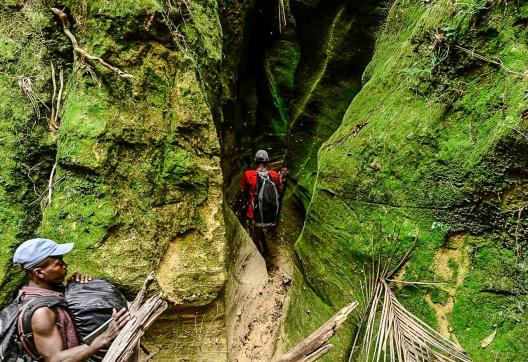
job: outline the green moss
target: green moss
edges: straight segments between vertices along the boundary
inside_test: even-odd
[[[323,324],[335,314],[339,308],[334,308],[324,303],[320,297],[304,282],[302,274],[296,269],[292,283],[296,287],[291,289],[289,296],[290,301],[285,322],[285,331],[288,337],[286,344],[288,348],[296,345],[300,341],[317,329],[317,327]],[[332,338],[331,342],[335,347],[326,355],[320,361],[327,361],[348,360],[348,349],[347,351],[348,342],[352,337],[352,333],[354,329],[351,316],[349,321],[344,324],[344,328]],[[351,301],[345,298],[341,301],[342,307]]]
[[[211,0],[207,0],[200,2],[192,2],[188,8],[189,12],[190,22],[184,22],[182,29],[187,41],[193,45],[200,57],[204,57],[210,60],[200,59],[199,62],[219,62],[222,58],[222,37],[220,21],[218,15],[218,5],[217,1]]]
[[[2,37],[1,39],[0,37],[0,62],[6,62],[15,60],[16,55],[18,47],[17,46],[15,42],[11,39],[6,37]]]
[[[162,10],[162,6],[158,0],[141,0],[137,1],[133,0],[126,0],[115,2],[116,1],[96,0],[88,0],[90,1],[83,0],[82,2],[88,5],[90,11],[96,14],[103,14],[106,16],[114,18],[123,17],[123,18],[135,16],[139,14],[144,14],[158,12]]]
[[[453,41],[470,49],[478,47],[489,57],[504,57],[505,65],[521,72],[528,59],[524,50],[526,31],[516,25],[520,18],[519,8],[489,5],[489,9],[480,9],[477,2],[466,3],[458,16],[453,16],[453,6],[447,1],[439,1],[427,6],[415,2],[397,3],[392,7],[384,30],[378,39],[375,54],[363,77],[366,83],[350,105],[341,125],[319,150],[317,180],[302,235],[295,245],[306,281],[327,304],[338,305],[348,290],[358,289],[363,263],[369,260],[371,239],[391,240],[395,224],[399,225],[401,244],[404,249],[416,237],[416,250],[405,270],[405,280],[434,280],[433,268],[436,250],[444,246],[452,232],[463,231],[470,233],[467,243],[472,247],[471,267],[462,285],[456,288],[454,311],[449,318],[455,335],[475,360],[523,360],[527,350],[519,345],[506,347],[509,340],[524,338],[526,326],[522,319],[511,318],[515,303],[524,300],[519,294],[526,284],[505,266],[519,264],[510,257],[513,250],[526,248],[514,231],[526,223],[526,216],[515,218],[513,205],[526,204],[526,198],[513,191],[525,182],[524,168],[528,163],[525,153],[527,141],[518,133],[527,130],[519,112],[528,107],[523,78],[451,48],[448,56],[431,67],[433,35],[437,29],[451,29]],[[436,327],[436,315],[423,299],[428,293],[435,302],[446,302],[446,289],[405,287],[396,291],[406,308]],[[496,347],[480,348],[480,341],[492,333],[501,316],[510,316],[497,333]],[[479,34],[484,19],[501,18],[501,24],[491,33]],[[448,265],[457,278],[460,268],[453,259]],[[492,258],[489,252],[493,246],[497,252]],[[526,263],[521,253],[520,264]],[[488,288],[501,291],[489,293]],[[422,67],[428,71],[413,71]],[[513,192],[515,196],[502,200]]]
[[[59,136],[57,152],[57,158],[61,163],[75,166],[84,167],[95,170],[105,163],[107,151],[99,145],[98,140],[105,131],[111,110],[108,100],[108,96],[104,94],[100,88],[88,88],[86,91],[77,86],[69,92],[64,105],[65,110],[61,122],[61,131]],[[82,79],[77,78],[76,82],[82,82]]]
[[[370,59],[374,42],[373,34],[379,15],[376,1],[366,4],[354,4],[334,3],[330,5],[322,3],[318,4],[310,13],[298,18],[298,32],[297,37],[301,51],[295,75],[293,99],[290,105],[291,113],[288,126],[289,130],[287,162],[291,169],[291,173],[297,184],[296,194],[306,207],[308,206],[317,171],[317,153],[321,145],[338,127],[352,99],[361,88],[361,73]]]
[[[167,277],[172,292],[171,301],[182,300],[181,306],[202,306],[218,299],[225,282],[223,221],[221,215],[221,177],[218,154],[219,147],[212,116],[195,65],[197,60],[188,58],[198,52],[200,44],[190,44],[191,52],[187,54],[171,43],[170,33],[163,23],[156,23],[148,30],[146,24],[153,14],[161,19],[161,7],[158,1],[65,1],[75,21],[71,28],[81,46],[89,52],[132,74],[134,78],[124,79],[105,67],[85,59],[73,59],[71,44],[44,2],[29,2],[19,7],[1,7],[0,34],[0,62],[4,67],[0,79],[0,133],[3,167],[0,171],[0,228],[3,238],[0,248],[0,303],[4,303],[22,280],[19,270],[10,266],[13,249],[24,239],[35,236],[45,236],[61,242],[75,242],[76,248],[66,258],[72,269],[107,278],[132,296],[140,288],[146,275],[159,269],[167,251],[178,249],[177,260],[168,269],[176,268],[180,273],[160,273],[159,277]],[[47,123],[52,94],[50,60],[65,71],[65,84],[57,137],[50,135]],[[218,16],[215,2],[206,6],[201,3],[195,6],[205,8],[197,17],[210,23],[200,31],[211,39],[211,58],[220,59],[221,29],[209,16]],[[29,78],[36,96],[42,103],[40,120],[17,83],[21,75]],[[55,161],[58,165],[52,183],[51,204],[47,204],[49,175]],[[192,263],[196,268],[182,268],[181,260]],[[182,235],[188,235],[189,239],[180,243]],[[214,29],[216,36],[209,37]]]
[[[102,184],[89,180],[77,177],[73,174],[66,172],[59,172],[56,177],[63,180],[54,190],[52,204],[46,210],[43,216],[39,234],[62,243],[69,242],[74,242],[76,246],[73,252],[67,256],[67,261],[72,264],[72,270],[81,270],[92,275],[100,275],[108,270],[108,266],[100,263],[101,259],[95,251],[98,244],[102,242],[106,236],[115,212],[110,202],[105,196],[107,195]]]
[[[51,169],[50,163],[48,137],[42,137],[42,132],[46,125],[37,117],[37,113],[20,86],[19,81],[23,78],[28,86],[27,90],[33,92],[39,101],[45,102],[49,99],[47,79],[49,72],[48,58],[50,49],[55,49],[51,43],[47,49],[43,41],[45,35],[41,27],[49,25],[51,19],[45,19],[42,15],[46,13],[46,8],[40,4],[30,4],[22,11],[13,10],[10,3],[3,3],[0,9],[0,62],[2,66],[2,73],[0,77],[0,142],[2,146],[0,157],[2,164],[0,172],[0,231],[2,235],[0,246],[0,305],[9,301],[22,281],[20,270],[12,267],[12,255],[17,245],[27,238],[34,237],[40,218],[40,195],[47,183],[47,175]],[[44,107],[38,103],[40,112],[44,117]]]
[[[466,279],[463,286],[458,292],[451,320],[454,332],[461,344],[465,346],[475,360],[490,361],[501,358],[521,361],[527,359],[527,350],[513,340],[522,343],[526,340],[525,333],[527,326],[522,316],[525,312],[527,301],[526,297],[518,292],[517,288],[524,288],[525,281],[512,285],[510,280],[516,276],[508,270],[512,265],[516,265],[515,257],[506,251],[499,252],[490,242],[475,252],[473,260],[473,271]],[[496,329],[497,333],[494,340],[485,350],[477,343],[492,334]]]
[[[294,78],[295,72],[299,59],[300,52],[298,44],[287,40],[281,40],[271,49],[266,52],[264,62],[264,66],[270,94],[272,99],[273,105],[277,112],[278,119],[273,118],[271,124],[274,135],[282,138],[287,135],[289,121],[289,105],[286,97],[291,94],[294,84]]]

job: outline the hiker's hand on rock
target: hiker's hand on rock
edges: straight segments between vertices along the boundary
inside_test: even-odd
[[[120,331],[124,326],[130,319],[130,315],[126,308],[124,308],[117,312],[116,309],[113,310],[112,321],[103,333],[94,339],[92,343],[98,348],[104,347],[108,345],[116,338]]]
[[[284,167],[283,167],[278,171],[280,172],[278,172],[281,177],[285,177],[289,172],[288,168]]]
[[[94,279],[90,276],[85,274],[77,273],[77,272],[73,274],[70,279],[70,282],[75,281],[81,283],[81,284],[85,284],[93,280]]]

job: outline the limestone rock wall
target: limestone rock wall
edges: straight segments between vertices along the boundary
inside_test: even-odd
[[[285,331],[297,341],[307,325],[317,327],[312,312],[324,305],[339,307],[352,297],[347,292],[358,291],[364,263],[371,258],[370,247],[372,236],[386,245],[397,241],[403,249],[416,245],[415,252],[400,277],[413,281],[442,281],[444,286],[419,288],[407,286],[397,288],[398,296],[408,308],[467,350],[475,361],[503,360],[526,361],[526,319],[522,317],[526,302],[526,237],[528,222],[525,210],[527,203],[527,94],[526,67],[528,56],[526,24],[528,11],[527,3],[479,1],[457,2],[439,0],[433,2],[407,1],[394,3],[377,41],[374,57],[363,76],[364,87],[353,100],[340,126],[319,150],[317,179],[301,237],[294,246],[302,266],[302,276],[309,287],[294,281],[292,293],[303,302],[291,304]],[[346,360],[350,339],[334,343],[344,352],[340,358],[330,356],[327,360]],[[496,332],[495,339],[484,349],[481,341]]]
[[[150,342],[153,351],[180,351],[176,359],[195,360],[197,354],[216,362],[227,354],[222,295],[226,279],[225,263],[226,247],[222,205],[222,172],[220,168],[220,149],[215,127],[211,99],[215,97],[214,89],[206,85],[221,60],[222,36],[216,1],[159,2],[155,1],[63,1],[75,34],[82,48],[134,76],[123,78],[101,66],[74,56],[72,46],[50,9],[56,2],[32,0],[2,2],[0,26],[0,61],[1,65],[0,122],[3,164],[0,183],[1,283],[4,303],[20,281],[9,260],[16,245],[28,237],[43,236],[62,242],[76,242],[76,248],[67,258],[71,270],[79,270],[111,280],[133,296],[150,270],[155,272],[158,286],[172,303],[172,309],[159,323],[165,334],[173,337],[168,344]],[[50,61],[64,71],[64,89],[57,133],[49,132],[48,125],[53,90]],[[212,319],[209,336],[193,330]],[[174,352],[159,359],[174,360]],[[50,204],[48,200],[48,184],[52,186]],[[177,322],[166,326],[167,318]],[[189,348],[178,349],[180,343]],[[206,66],[210,74],[202,73]]]

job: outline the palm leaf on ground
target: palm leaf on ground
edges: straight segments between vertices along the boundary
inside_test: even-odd
[[[457,345],[441,335],[405,308],[399,301],[389,285],[391,278],[405,263],[408,259],[411,251],[407,252],[394,269],[388,271],[395,254],[395,248],[388,256],[382,255],[381,245],[377,255],[377,261],[373,259],[370,272],[364,272],[365,277],[361,287],[361,303],[363,307],[357,317],[358,329],[349,358],[349,362],[354,360],[403,362],[426,361],[453,362],[470,362],[471,358]],[[436,283],[419,282],[413,283],[409,284],[434,284]]]

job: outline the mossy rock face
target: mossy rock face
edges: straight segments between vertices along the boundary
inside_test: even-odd
[[[383,31],[377,39],[375,55],[363,76],[364,86],[352,102],[339,128],[319,149],[317,182],[309,207],[303,233],[295,245],[307,283],[322,300],[336,308],[350,299],[346,292],[358,290],[364,262],[370,260],[371,236],[385,240],[396,231],[403,249],[415,244],[417,248],[403,274],[404,280],[439,280],[449,284],[446,288],[401,288],[395,290],[406,307],[458,343],[477,361],[503,360],[522,361],[528,358],[526,322],[518,316],[526,302],[526,242],[528,219],[523,210],[528,202],[526,192],[528,156],[526,113],[528,105],[525,71],[528,58],[526,19],[527,4],[510,5],[478,2],[458,4],[443,0],[428,4],[413,1],[394,3]],[[315,328],[312,318],[296,306],[287,318],[286,332],[296,336],[309,325]],[[484,349],[480,343],[496,330],[495,340]],[[308,300],[311,292],[301,290],[298,300]],[[474,50],[483,56],[478,59],[463,49]],[[351,341],[345,341],[336,348],[347,350]],[[302,284],[294,283],[292,289],[302,288]]]
[[[94,1],[64,1],[72,22],[72,31],[86,51],[131,74],[133,78],[123,78],[103,66],[74,58],[71,44],[50,10],[51,2],[41,1],[1,5],[0,36],[0,61],[5,70],[0,77],[0,132],[3,164],[0,182],[0,229],[3,238],[0,251],[2,293],[0,302],[5,303],[21,281],[16,268],[10,267],[13,249],[27,237],[42,236],[62,242],[75,242],[76,248],[66,257],[71,269],[102,277],[115,283],[131,296],[139,290],[145,277],[152,271],[156,273],[158,287],[178,310],[194,307],[197,313],[215,304],[222,305],[221,298],[226,279],[225,263],[226,247],[222,205],[222,173],[220,167],[220,150],[209,100],[211,94],[202,81],[203,64],[209,64],[212,77],[221,54],[221,30],[216,2],[187,2],[189,9],[180,39],[186,38],[185,48],[176,42],[165,17],[170,15],[172,23],[182,21],[177,13],[167,15],[166,3],[152,0],[138,1]],[[58,132],[50,133],[47,122],[51,106],[52,90],[50,61],[64,70],[65,80]],[[224,323],[222,317],[216,323],[215,346],[203,340],[207,337],[190,333],[187,339],[196,339],[196,345],[211,346],[214,355],[226,350]],[[30,78],[40,118],[18,84],[23,76]],[[196,352],[189,348],[179,357],[194,361]],[[48,184],[54,163],[51,198],[48,204]]]
[[[290,92],[290,116],[288,120],[288,133],[286,162],[291,169],[291,174],[296,183],[296,195],[307,208],[317,173],[317,154],[321,145],[339,126],[351,100],[361,90],[361,75],[372,56],[374,45],[374,34],[382,19],[382,13],[379,0],[358,3],[342,1],[330,1],[328,2],[295,2],[291,5],[295,23],[300,56],[297,61],[294,75],[293,88]]]

